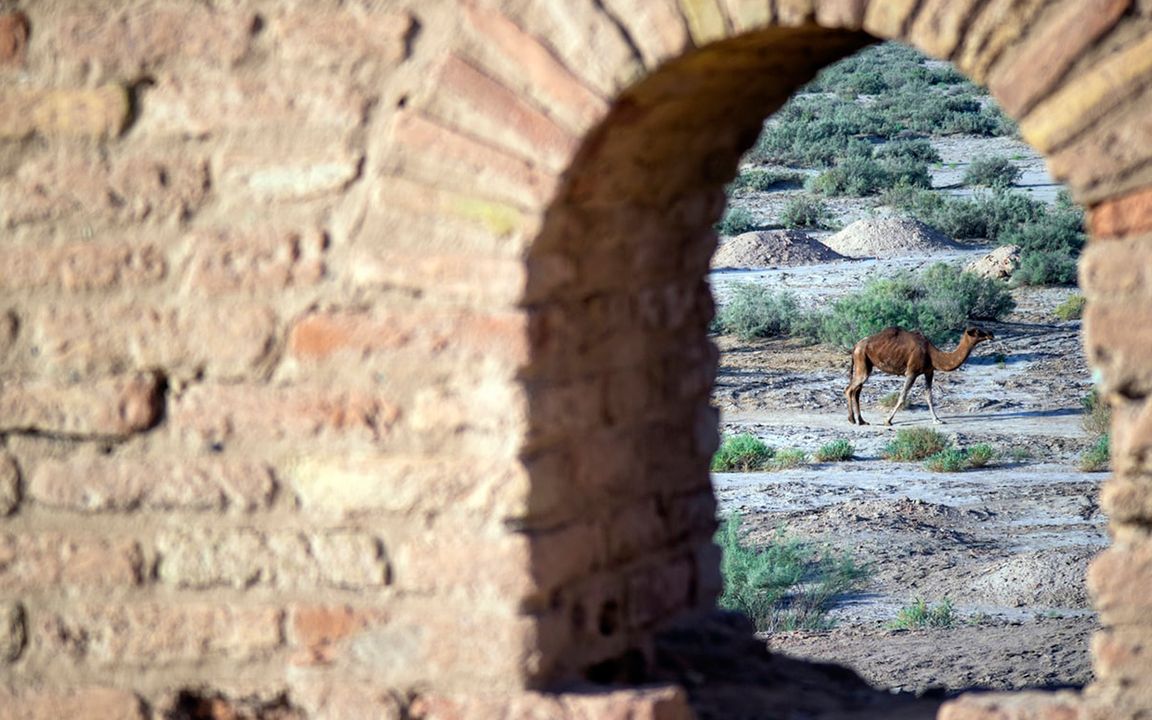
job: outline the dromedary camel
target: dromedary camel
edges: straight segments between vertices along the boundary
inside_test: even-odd
[[[966,329],[957,347],[951,353],[938,350],[921,332],[907,331],[897,327],[891,327],[857,342],[853,350],[850,383],[845,392],[849,406],[849,421],[854,424],[868,425],[861,416],[859,397],[863,386],[875,366],[888,374],[905,375],[905,382],[898,401],[885,421],[885,425],[891,425],[893,417],[906,400],[910,389],[918,376],[924,375],[928,406],[935,423],[942,423],[933,407],[932,390],[933,375],[936,370],[953,371],[966,361],[975,345],[994,338],[991,332],[972,327]]]

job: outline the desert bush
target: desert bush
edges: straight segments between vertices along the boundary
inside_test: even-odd
[[[992,446],[985,443],[980,443],[966,449],[967,457],[967,465],[974,468],[987,466],[992,461],[996,454]]]
[[[894,620],[888,624],[888,628],[910,630],[931,627],[938,627],[945,628],[953,626],[957,620],[953,604],[949,598],[945,597],[941,602],[935,605],[929,605],[923,598],[916,598],[912,604],[901,609]]]
[[[963,184],[968,185],[995,187],[1007,187],[1015,184],[1021,177],[1022,171],[1011,163],[1009,159],[1001,156],[993,157],[979,157],[972,161],[963,178]]]
[[[897,431],[895,438],[886,445],[882,453],[885,458],[898,461],[912,461],[923,460],[944,450],[948,447],[949,443],[946,437],[939,432],[929,428],[905,428]]]
[[[956,448],[947,448],[932,455],[925,459],[925,468],[932,472],[958,472],[968,467],[967,462],[967,454],[963,450]]]
[[[722,218],[715,226],[716,231],[722,235],[729,236],[736,235],[757,229],[758,225],[749,211],[739,207],[730,207],[725,212]]]
[[[715,472],[748,472],[763,469],[774,456],[774,450],[752,434],[739,434],[725,437],[712,459],[711,470]]]
[[[814,455],[815,460],[822,462],[827,462],[844,461],[852,459],[855,453],[855,449],[849,441],[843,439],[839,439],[822,445]]]
[[[927,139],[918,138],[916,139],[897,139],[881,145],[874,150],[874,156],[880,159],[890,159],[907,158],[927,163],[938,163],[942,161],[938,152]]]
[[[1081,404],[1085,412],[1081,422],[1083,428],[1092,435],[1104,435],[1110,431],[1111,419],[1111,407],[1100,395],[1094,386],[1085,397],[1081,399]]]
[[[1082,318],[1086,300],[1083,295],[1076,294],[1070,296],[1054,309],[1054,315],[1059,319],[1063,321],[1068,321]]]
[[[801,184],[804,180],[804,174],[792,171],[757,169],[751,169],[742,172],[733,180],[729,187],[731,189],[749,189],[759,191],[765,191],[782,186]]]
[[[781,211],[779,217],[782,224],[788,228],[830,228],[832,224],[830,210],[825,202],[818,198],[806,195],[800,195],[789,201]]]
[[[730,297],[719,309],[713,326],[722,334],[731,334],[745,340],[789,335],[800,314],[795,297],[788,293],[774,291],[761,285],[742,283],[733,286]]]
[[[821,341],[843,347],[851,347],[860,339],[891,326],[898,326],[923,332],[933,343],[940,345],[956,338],[970,320],[996,320],[1011,312],[1015,304],[1004,283],[964,272],[953,266],[939,263],[916,275],[906,273],[870,281],[863,290],[835,301],[827,311],[814,313],[793,327]]]
[[[1110,465],[1110,437],[1107,433],[1100,436],[1090,448],[1081,455],[1079,468],[1083,471],[1088,472],[1098,472],[1108,470]]]
[[[1077,280],[1077,258],[1064,251],[1022,251],[1019,265],[1012,275],[1012,282],[1017,285],[1075,285]]]
[[[763,547],[751,547],[742,535],[740,515],[731,515],[723,519],[715,539],[722,550],[721,571],[723,579],[723,592],[719,601],[720,607],[741,612],[748,616],[760,631],[828,628],[827,614],[837,599],[860,586],[868,571],[848,555],[819,550],[800,540],[789,537],[779,530]]]
[[[974,194],[971,198],[956,198],[924,190],[897,188],[881,194],[881,201],[955,238],[985,238],[1003,243],[1014,242],[1005,236],[1010,232],[1032,224],[1047,213],[1045,205],[1028,197],[1023,193],[1001,189]]]
[[[783,470],[797,467],[804,464],[808,458],[807,453],[798,449],[782,449],[777,451],[768,464],[767,469],[774,470]]]
[[[897,186],[930,187],[931,179],[925,163],[909,158],[901,158],[879,161],[871,157],[853,157],[811,179],[805,185],[809,191],[830,196],[852,196],[859,197],[875,194],[885,189]]]

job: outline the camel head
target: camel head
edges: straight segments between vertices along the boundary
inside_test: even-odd
[[[993,340],[994,336],[992,332],[975,327],[968,327],[964,332],[963,340],[972,347],[982,342]]]

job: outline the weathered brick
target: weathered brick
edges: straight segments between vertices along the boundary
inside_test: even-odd
[[[21,499],[21,478],[19,468],[14,458],[6,453],[0,453],[0,517],[12,514],[19,506]]]
[[[484,359],[518,368],[528,363],[527,319],[523,311],[487,314],[404,310],[393,313],[384,312],[366,313],[361,312],[321,313],[307,315],[294,325],[289,336],[288,346],[291,353],[302,360],[324,360],[335,355],[365,358],[375,354],[405,351],[431,358],[441,356],[477,361]]]
[[[7,12],[0,15],[0,66],[18,66],[23,64],[26,52],[29,30],[27,16],[20,12]]]
[[[365,64],[377,71],[390,69],[406,58],[409,37],[414,31],[414,19],[410,13],[373,8],[370,12],[351,8],[333,9],[309,6],[305,9],[286,11],[269,19],[266,31],[276,42],[279,58],[286,62],[321,70],[336,71],[343,77],[350,70],[355,78],[363,77]]]
[[[311,199],[339,193],[360,176],[363,154],[349,151],[340,144],[328,148],[304,147],[284,148],[273,156],[262,151],[245,148],[222,154],[218,157],[218,165],[214,170],[220,190],[227,194],[264,201],[294,201]]]
[[[1139,178],[1132,178],[1132,171],[1147,167],[1152,151],[1147,147],[1152,138],[1152,119],[1146,111],[1147,103],[1139,97],[1133,102],[1111,113],[1097,124],[1090,133],[1081,134],[1064,146],[1048,155],[1048,169],[1054,178],[1067,182],[1076,197],[1085,200],[1114,196],[1125,187],[1142,185]]]
[[[1152,189],[1137,191],[1121,197],[1102,202],[1091,207],[1087,219],[1089,228],[1093,237],[1102,238],[1115,238],[1152,231]]]
[[[820,26],[830,28],[841,28],[849,30],[859,30],[862,26],[868,0],[815,0],[815,20]]]
[[[1102,372],[1105,392],[1112,392],[1124,387],[1125,392],[1141,395],[1152,393],[1152,368],[1148,367],[1146,351],[1152,341],[1152,309],[1146,305],[1138,308],[1132,307],[1132,303],[1096,298],[1085,307],[1084,317],[1086,348],[1089,361]]]
[[[1038,104],[1020,123],[1021,134],[1031,144],[1042,152],[1048,153],[1111,111],[1132,94],[1133,88],[1146,81],[1152,70],[1152,35],[1142,35],[1135,41],[1111,54],[1083,72],[1068,78],[1059,89]]]
[[[950,58],[962,39],[962,34],[975,10],[984,0],[925,0],[908,30],[906,40],[935,58]]]
[[[397,699],[393,688],[381,687],[370,682],[323,678],[314,678],[306,680],[296,680],[292,687],[292,697],[308,713],[307,717],[313,720],[362,720],[367,717],[377,720],[403,720],[409,717],[405,708]]]
[[[1089,566],[1087,577],[1089,589],[1092,593],[1095,606],[1104,625],[1144,624],[1152,614],[1152,542],[1146,540],[1141,543],[1110,547],[1098,555]]]
[[[1001,55],[1005,49],[1013,44],[1025,33],[1035,17],[1047,4],[1046,0],[987,0],[964,31],[961,46],[953,59],[960,70],[978,83],[986,82],[989,68]]]
[[[631,504],[614,512],[608,521],[607,528],[607,538],[608,560],[614,564],[640,557],[647,551],[658,548],[669,539],[670,534],[665,525],[665,513],[655,499],[648,499],[639,503]]]
[[[55,15],[50,20],[39,25],[38,41],[51,50],[53,60],[68,77],[92,77],[103,78],[139,76],[176,62],[187,62],[193,65],[230,66],[249,52],[255,15],[250,10],[223,11],[204,6],[165,1],[143,9],[129,5],[111,10],[81,7],[75,10]]]
[[[905,28],[909,23],[919,4],[919,0],[889,0],[885,2],[872,2],[867,7],[863,23],[863,29],[879,37],[892,39],[903,37]]]
[[[28,499],[44,506],[88,512],[128,512],[137,510],[250,511],[269,507],[276,487],[271,468],[258,463],[187,459],[174,460],[134,459],[83,452],[68,459],[51,459],[39,462],[26,488]]]
[[[440,185],[463,192],[508,203],[529,210],[540,208],[551,198],[556,187],[556,177],[543,171],[532,163],[458,133],[416,113],[406,111],[397,114],[392,126],[392,141],[404,151],[396,153],[390,168],[399,170],[409,177],[438,179]]]
[[[379,392],[334,390],[315,386],[275,386],[199,385],[173,400],[167,419],[176,433],[213,445],[242,440],[289,440],[294,442],[310,438],[337,437],[361,441],[376,441],[388,435],[400,416],[400,407]]]
[[[691,597],[693,570],[693,564],[689,558],[663,558],[662,562],[654,563],[644,570],[635,572],[628,582],[627,619],[628,627],[641,628],[665,619],[688,608],[695,598]]]
[[[25,621],[25,612],[22,604],[0,602],[0,667],[16,662],[20,657],[25,647],[27,636]]]
[[[35,590],[70,590],[82,588],[131,586],[140,583],[143,561],[141,551],[137,543],[131,540],[112,540],[64,535],[55,533],[25,534],[0,534],[0,592],[23,592]]]
[[[533,543],[525,536],[497,530],[479,530],[470,528],[466,533],[456,529],[448,532],[443,525],[439,531],[413,537],[395,547],[392,555],[396,585],[401,591],[425,594],[430,593],[445,596],[456,594],[474,597],[525,598],[537,589],[531,567],[533,560]],[[481,564],[476,562],[478,555],[493,561]]]
[[[0,95],[0,138],[21,138],[34,133],[50,137],[88,137],[99,138],[117,135],[123,128],[129,117],[130,107],[127,92],[120,85],[108,85],[92,89],[54,90],[10,90]]]
[[[521,85],[510,87],[537,95],[551,112],[572,131],[581,134],[603,117],[607,109],[607,101],[559,60],[552,50],[504,16],[469,2],[464,7],[468,27],[479,35],[486,45],[503,56],[509,69],[509,77],[518,78]]]
[[[389,571],[381,543],[370,535],[349,531],[332,531],[321,533],[262,532],[254,529],[238,529],[229,531],[180,531],[161,534],[156,542],[160,557],[156,566],[160,581],[180,587],[203,588],[226,586],[240,588],[261,585],[283,588],[312,587],[321,586],[351,588],[378,586],[387,583]]]
[[[771,3],[758,0],[721,0],[724,11],[734,36],[767,27],[773,20],[773,8]]]
[[[1083,251],[1079,271],[1079,283],[1089,299],[1138,300],[1152,295],[1152,264],[1144,261],[1149,238],[1137,236],[1089,243]]]
[[[79,215],[88,223],[99,220],[117,223],[183,218],[201,205],[207,195],[208,175],[206,162],[192,153],[164,154],[149,150],[115,156],[110,160],[70,153],[48,155],[23,163],[14,178],[0,184],[0,222],[12,226],[49,220],[57,221]]]
[[[6,272],[0,276],[0,291],[88,291],[118,288],[129,289],[155,285],[166,276],[167,263],[158,244],[154,242],[136,242],[117,240],[108,242],[94,241],[73,242],[55,246],[31,245],[10,246],[6,255]]]
[[[412,428],[418,431],[445,436],[473,433],[480,436],[479,444],[489,443],[494,455],[504,457],[508,448],[500,446],[505,442],[516,442],[528,424],[529,410],[525,389],[520,385],[507,379],[487,377],[483,379],[424,388],[416,392],[410,406],[409,418]]]
[[[350,273],[357,284],[372,287],[418,292],[422,295],[438,296],[461,303],[481,305],[484,301],[506,305],[521,299],[531,278],[523,261],[515,259],[482,257],[475,254],[452,252],[409,252],[393,249],[381,248],[359,252]]]
[[[430,102],[428,111],[446,123],[512,152],[527,160],[539,162],[553,172],[561,172],[568,166],[577,147],[578,139],[541,111],[527,104],[522,97],[465,59],[451,54],[438,68],[435,81],[440,90]]]
[[[1051,692],[1028,691],[1009,693],[969,693],[944,703],[939,711],[938,720],[1082,720],[1085,702],[1079,693],[1068,691]]]
[[[44,365],[61,374],[101,374],[132,368],[163,367],[170,376],[236,379],[260,375],[273,349],[277,318],[269,308],[262,306],[213,305],[206,302],[163,307],[139,301],[131,301],[126,304],[117,304],[50,307],[33,321]]]
[[[44,690],[28,688],[18,693],[0,689],[0,720],[59,720],[64,717],[73,720],[147,720],[140,699],[131,692],[121,689],[94,687],[72,687],[59,690]]]
[[[1113,521],[1124,523],[1146,523],[1152,520],[1152,478],[1145,474],[1140,477],[1110,477],[1101,487],[1101,507]],[[1147,445],[1133,449],[1126,442],[1123,448],[1116,448],[1116,472],[1124,472],[1138,469],[1144,473],[1152,473],[1152,469],[1145,460]]]
[[[693,40],[697,46],[704,46],[711,42],[722,39],[728,34],[727,19],[717,0],[680,0],[681,11],[686,20],[689,31]]]
[[[60,385],[39,381],[11,381],[0,387],[0,431],[31,431],[78,436],[125,437],[152,427],[158,419],[163,402],[160,383],[154,375],[142,374],[97,380],[75,385]]]
[[[367,627],[382,625],[388,621],[388,612],[377,608],[355,608],[350,606],[304,605],[291,608],[288,624],[288,644],[298,650],[293,657],[294,663],[304,665],[327,664],[332,662],[343,644]]]
[[[302,457],[285,469],[286,481],[295,492],[305,510],[349,517],[381,511],[399,513],[443,511],[449,508],[466,512],[490,512],[502,517],[519,517],[523,515],[530,482],[523,467],[516,460],[474,459],[459,461],[436,457],[343,454],[335,457],[315,454]]]
[[[264,227],[250,230],[221,229],[193,232],[187,238],[190,248],[190,256],[184,272],[189,288],[210,293],[231,292],[261,292],[315,284],[324,276],[327,235],[319,230],[297,231]]]
[[[689,46],[690,38],[685,20],[675,0],[648,0],[642,3],[631,0],[605,0],[604,7],[629,28],[629,33],[639,50],[647,67],[655,68],[668,59],[681,55]],[[769,3],[759,3],[767,10]]]
[[[68,657],[79,663],[89,663],[104,667],[152,667],[222,658],[235,662],[265,657],[283,645],[283,612],[277,608],[223,604],[219,605],[161,602],[136,602],[106,605],[77,603],[55,613],[47,613],[32,626],[33,638],[31,652],[51,658],[57,656]]]
[[[1009,114],[1018,117],[1049,91],[1087,49],[1114,26],[1131,4],[1133,0],[1089,0],[1088,2],[1070,3],[1059,6],[1051,20],[1031,31],[1010,59],[995,66],[989,76],[989,87],[996,98]]]
[[[412,717],[422,720],[481,720],[485,718],[552,718],[556,720],[626,720],[642,718],[646,720],[689,720],[695,716],[684,690],[677,686],[649,686],[644,688],[606,689],[590,692],[575,692],[555,694],[524,692],[509,693],[497,698],[471,695],[423,694],[416,697],[411,704]]]

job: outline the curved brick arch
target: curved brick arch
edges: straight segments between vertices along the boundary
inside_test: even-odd
[[[763,119],[819,68],[879,37],[906,41],[986,84],[1077,199],[1094,206],[1090,217],[1094,238],[1083,265],[1084,286],[1091,299],[1087,343],[1107,389],[1119,392],[1134,424],[1116,428],[1118,473],[1103,493],[1122,542],[1097,561],[1092,577],[1106,629],[1097,637],[1098,680],[1090,697],[1140,708],[1147,700],[1121,690],[1137,677],[1152,629],[1134,626],[1136,609],[1118,598],[1148,582],[1148,548],[1135,529],[1148,518],[1148,481],[1140,479],[1140,430],[1149,371],[1138,357],[1144,338],[1121,338],[1112,331],[1145,285],[1140,266],[1140,240],[1101,244],[1100,239],[1146,233],[1150,166],[1147,83],[1152,74],[1146,19],[1127,2],[1058,3],[1000,0],[953,2],[788,1],[616,2],[562,9],[538,2],[505,12],[469,4],[469,22],[484,44],[471,57],[446,62],[442,95],[509,122],[467,129],[484,142],[536,164],[545,181],[525,173],[511,192],[537,210],[542,196],[550,201],[528,253],[525,286],[530,360],[523,380],[529,429],[522,455],[532,482],[521,528],[531,540],[534,587],[525,608],[539,623],[540,661],[526,676],[529,682],[621,669],[663,619],[711,604],[717,585],[707,461],[715,442],[715,420],[706,403],[716,358],[703,333],[713,308],[703,279],[713,244],[710,227],[725,201],[720,191]],[[1005,700],[1006,705],[1079,703],[1062,698]],[[513,67],[536,67],[532,77],[515,76]],[[476,194],[491,196],[493,186],[481,179]]]

